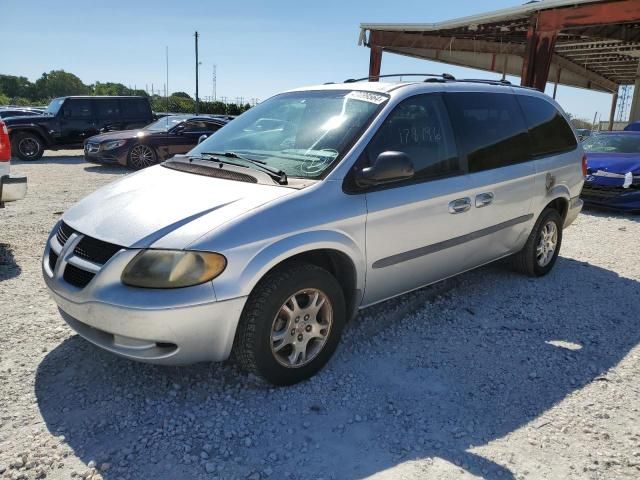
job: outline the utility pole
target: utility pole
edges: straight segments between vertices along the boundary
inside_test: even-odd
[[[199,102],[198,81],[199,71],[198,48],[198,43],[199,33],[196,31],[194,35],[195,39],[195,64],[196,62],[195,71],[196,76],[195,89],[195,114],[198,115],[199,113]]]
[[[214,103],[216,100],[216,87],[217,77],[216,73],[217,67],[214,63],[213,67],[212,84],[212,96]]]
[[[170,110],[169,109],[169,63],[168,46],[166,46],[166,77],[165,90],[166,106],[166,110],[167,114]]]

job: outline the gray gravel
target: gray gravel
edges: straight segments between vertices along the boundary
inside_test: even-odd
[[[39,263],[46,236],[62,211],[86,194],[126,173],[123,169],[86,165],[80,157],[57,153],[33,164],[15,162],[15,171],[29,175],[29,197],[0,211],[0,478],[211,479],[333,479],[373,477],[378,479],[525,478],[611,479],[640,477],[640,254],[640,218],[587,211],[566,233],[559,261],[550,276],[535,280],[514,274],[499,265],[482,268],[447,283],[406,295],[362,313],[348,328],[341,346],[327,368],[312,380],[294,387],[274,389],[242,374],[230,363],[171,368],[134,363],[105,353],[74,335],[60,318],[42,283]]]

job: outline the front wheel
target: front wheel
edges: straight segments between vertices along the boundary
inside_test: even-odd
[[[40,159],[43,155],[44,151],[44,143],[39,135],[29,132],[17,132],[12,139],[12,150],[15,155],[22,160],[27,161],[32,161]]]
[[[128,166],[135,170],[139,170],[157,164],[157,155],[154,149],[148,145],[138,144],[132,147],[128,155]]]
[[[277,385],[290,385],[311,377],[325,365],[334,352],[339,342],[346,317],[344,296],[338,281],[326,270],[311,264],[291,264],[269,273],[256,287],[249,297],[240,320],[234,346],[234,355],[243,369]]]
[[[557,259],[562,241],[562,230],[563,222],[561,217],[557,210],[548,208],[542,212],[531,233],[523,249],[512,257],[512,264],[517,271],[534,277],[546,275],[553,267]]]

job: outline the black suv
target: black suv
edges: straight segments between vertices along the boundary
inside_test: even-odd
[[[5,122],[10,136],[13,154],[23,160],[36,160],[41,158],[45,149],[60,149],[83,148],[84,139],[108,131],[140,128],[150,123],[153,119],[151,108],[148,99],[144,97],[124,96],[120,97],[110,96],[106,97],[94,96],[53,98],[42,116],[24,116],[7,118]]]

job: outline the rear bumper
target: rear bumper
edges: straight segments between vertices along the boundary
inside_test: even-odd
[[[11,175],[5,175],[0,177],[0,204],[7,202],[10,202],[23,199],[26,195],[27,191],[27,177],[24,175],[9,174]]]
[[[563,228],[567,227],[573,223],[582,209],[584,204],[580,197],[573,197],[570,201],[566,216],[565,215],[565,220]]]

